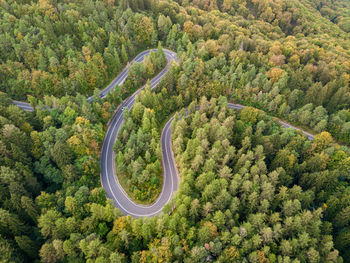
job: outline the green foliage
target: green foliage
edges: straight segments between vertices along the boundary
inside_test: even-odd
[[[117,140],[114,147],[116,154],[116,165],[119,178],[123,181],[122,177],[126,177],[126,181],[123,186],[127,187],[133,198],[142,201],[149,200],[153,200],[159,195],[161,183],[160,177],[162,172],[162,168],[160,162],[160,128],[155,112],[156,105],[147,105],[146,101],[151,101],[155,99],[148,86],[145,91],[140,93],[135,102],[135,105],[130,112],[126,111],[124,114],[125,124],[119,132]]]
[[[182,179],[175,210],[173,216],[179,215],[184,207],[190,207],[189,224],[199,224],[197,245],[193,248],[199,249],[204,246],[212,257],[218,257],[210,243],[216,238],[225,252],[217,260],[225,262],[225,253],[240,251],[235,254],[236,259],[252,258],[273,258],[277,255],[282,260],[286,258],[319,262],[331,259],[337,261],[338,251],[334,250],[329,226],[332,221],[336,232],[340,230],[342,234],[339,238],[342,245],[349,244],[344,233],[348,227],[347,204],[343,206],[344,211],[332,219],[330,212],[335,206],[330,209],[326,203],[338,200],[338,195],[347,195],[338,179],[340,170],[337,166],[328,171],[329,153],[333,146],[326,142],[326,135],[319,135],[311,145],[306,138],[299,135],[286,137],[287,129],[277,131],[267,128],[263,129],[259,128],[261,121],[265,121],[267,127],[273,127],[274,123],[262,114],[258,123],[251,108],[234,114],[223,104],[218,105],[215,99],[208,101],[201,99],[201,123],[197,121],[198,112],[192,113],[184,119],[177,121],[173,131],[173,144],[183,150],[175,151]],[[233,127],[229,129],[223,138],[219,134],[222,129],[227,129],[228,120],[233,123]],[[242,143],[234,141],[235,136],[246,138]],[[322,158],[321,165],[312,165],[316,158]],[[200,156],[202,161],[202,166],[193,165]],[[284,179],[287,175],[292,179],[294,184]],[[231,238],[229,242],[225,241],[226,232]],[[244,125],[244,128],[235,129],[235,125]],[[190,206],[185,197],[192,199]],[[177,142],[180,138],[183,145],[179,146]],[[310,170],[319,172],[310,174]],[[202,208],[199,214],[197,206]],[[304,147],[294,147],[300,144]],[[214,165],[209,164],[213,160]],[[344,251],[344,247],[338,247]]]
[[[1,8],[0,15],[2,22],[0,28],[0,41],[2,49],[0,56],[0,70],[1,90],[6,92],[14,98],[25,100],[28,94],[39,98],[43,95],[49,95],[62,96],[66,94],[91,94],[95,88],[103,88],[121,69],[126,62],[135,55],[137,49],[149,47],[152,33],[155,29],[155,22],[143,14],[135,13],[129,9],[124,12],[114,4],[114,1],[93,1],[83,4],[79,1],[73,1],[69,3],[58,3],[50,1],[37,1],[25,3],[19,3],[4,1],[0,3]]]
[[[0,93],[0,262],[22,262],[40,260],[44,262],[202,262],[209,260],[220,262],[245,261],[256,262],[340,262],[350,259],[349,200],[349,184],[350,164],[349,150],[334,143],[330,134],[338,141],[350,144],[349,35],[349,3],[344,0],[195,1],[121,0],[123,1],[0,1],[0,89],[16,99],[28,99],[35,108],[34,112],[26,113],[14,106],[6,94]],[[99,180],[99,155],[107,122],[122,99],[129,95],[162,69],[166,62],[162,50],[152,54],[141,64],[135,63],[123,87],[116,87],[104,100],[95,96],[89,104],[85,95],[99,92],[139,51],[156,46],[159,40],[167,47],[177,51],[180,64],[169,69],[156,94],[147,89],[138,96],[135,106],[126,116],[115,147],[117,168],[129,181],[130,190],[140,201],[157,196],[161,185],[160,134],[164,123],[175,112],[189,105],[189,117],[181,118],[176,114],[173,126],[173,148],[182,181],[176,197],[164,209],[165,213],[155,218],[137,219],[122,216],[107,199]],[[311,142],[292,129],[282,129],[266,114],[253,108],[247,108],[239,113],[227,109],[226,101],[233,99],[322,133]]]
[[[103,124],[109,119],[114,109],[111,105],[112,99],[110,98],[103,102],[94,101],[90,104],[80,95],[74,98],[67,96],[60,99],[52,97],[45,97],[45,103],[54,109],[50,111],[41,106],[37,106],[33,113],[26,113],[15,108],[4,99],[0,106],[0,138],[1,151],[0,160],[0,211],[1,259],[5,262],[27,262],[37,260],[40,255],[43,262],[53,262],[64,258],[68,254],[64,250],[64,238],[69,238],[71,233],[84,233],[88,228],[99,233],[102,238],[108,233],[111,222],[115,215],[114,207],[106,201],[105,193],[95,175],[99,173],[99,151],[103,138]],[[87,217],[91,218],[89,222],[83,223]],[[37,101],[38,105],[44,103]],[[74,259],[73,252],[70,256]]]
[[[143,85],[148,80],[155,76],[160,70],[164,68],[167,62],[164,53],[159,42],[158,49],[156,52],[151,51],[149,55],[144,59],[142,63],[135,62],[131,67],[122,89],[124,99],[125,98]]]

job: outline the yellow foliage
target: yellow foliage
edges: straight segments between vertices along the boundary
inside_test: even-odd
[[[218,50],[219,48],[216,41],[211,39],[207,40],[205,44],[205,48],[209,53],[210,55],[215,56],[218,54]]]
[[[77,125],[84,126],[88,126],[90,125],[90,121],[87,119],[81,116],[77,116],[79,117],[76,117],[75,124]]]
[[[240,118],[242,121],[254,124],[257,120],[259,115],[259,110],[255,108],[249,107],[244,107],[240,112],[239,114]]]
[[[305,68],[310,74],[314,74],[316,73],[318,69],[317,66],[314,65],[309,63],[309,64],[306,65]]]
[[[282,75],[284,72],[284,70],[274,67],[276,68],[272,68],[268,73],[268,76],[273,83],[274,83],[279,80],[279,79]]]
[[[147,17],[145,16],[143,16],[139,21],[135,22],[134,27],[134,29],[136,33],[136,39],[137,39],[139,43],[149,44],[150,43],[153,30],[154,30],[152,21]]]
[[[282,53],[282,51],[280,43],[276,41],[277,42],[274,42],[272,46],[270,48],[270,52],[271,52],[275,55],[281,55]]]
[[[321,133],[316,135],[314,138],[313,143],[313,148],[317,150],[323,149],[330,145],[333,141],[333,139],[330,133],[325,131]]]
[[[170,260],[172,256],[171,244],[168,239],[168,238],[163,237],[161,241],[161,243],[159,239],[154,239],[154,241],[150,244],[149,248],[151,260],[151,262],[155,262],[159,263],[164,262],[170,262]]]
[[[193,30],[194,24],[190,21],[186,21],[183,26],[183,29],[186,34],[187,34],[190,39],[193,39]]]
[[[140,263],[146,263],[147,261],[147,251],[144,250],[140,252],[141,254],[140,259]]]
[[[194,39],[203,35],[203,31],[202,26],[198,25],[194,25],[191,21],[186,21],[184,24],[184,31],[188,36],[191,40],[196,40]]]
[[[224,0],[222,5],[223,11],[227,11],[231,9],[233,5],[233,0]]]
[[[40,9],[46,9],[52,7],[52,6],[48,0],[39,0],[39,5]]]
[[[124,216],[122,217],[120,217],[115,220],[113,226],[113,230],[112,228],[113,233],[117,234],[121,231],[126,228],[128,223],[126,219],[128,218]]]
[[[236,259],[238,259],[240,254],[239,255],[239,251],[235,248],[237,247],[232,246],[228,248],[226,248],[223,252],[224,257],[228,262],[232,262],[232,263],[236,262]]]
[[[73,135],[73,136],[69,138],[67,142],[69,146],[73,149],[74,153],[80,156],[84,155],[86,152],[86,148],[80,139],[78,135]]]
[[[20,31],[19,33],[18,31],[17,36],[17,40],[19,40],[23,39],[23,36]]]
[[[49,125],[50,125],[50,124],[52,121],[52,117],[50,116],[46,116],[45,118],[44,116],[43,122],[44,120],[44,124]]]
[[[34,157],[38,158],[36,159],[40,158],[43,154],[44,153],[42,147],[41,148],[41,143],[39,135],[40,134],[36,131],[32,131],[30,134],[30,136],[32,140],[32,147],[31,151]]]
[[[53,20],[55,20],[57,19],[57,15],[55,13],[54,7],[50,2],[49,0],[39,0],[39,10],[46,16]]]
[[[186,254],[187,253],[189,252],[189,248],[187,242],[187,240],[185,239],[182,240],[183,246],[182,248]]]
[[[27,122],[23,123],[23,125],[21,126],[21,130],[22,130],[27,133],[31,132],[32,130],[32,129],[31,125]]]
[[[69,10],[64,11],[68,14],[66,15],[70,15],[74,17],[74,18],[78,18],[80,16],[78,11],[76,10],[71,9]]]
[[[343,64],[348,72],[349,70],[350,72],[350,60],[348,60],[343,63]]]
[[[97,78],[97,77],[94,72],[89,66],[86,71],[86,76],[88,85],[90,86],[88,87],[94,87],[96,86]]]
[[[289,63],[293,66],[297,66],[296,67],[300,65],[300,57],[296,54],[292,55],[289,59]]]
[[[350,81],[350,74],[348,74],[344,72],[341,76],[341,78],[345,81],[346,85],[348,85],[349,87]]]
[[[292,168],[293,168],[295,161],[296,163],[296,158],[294,154],[290,154],[288,157],[289,163],[289,167]]]
[[[82,48],[82,52],[87,62],[88,61],[89,61],[91,57],[90,58],[91,52],[91,51],[87,46],[83,46]]]

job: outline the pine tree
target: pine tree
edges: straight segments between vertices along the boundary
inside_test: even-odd
[[[121,54],[122,62],[125,63],[128,61],[128,56],[126,52],[126,50],[124,45],[123,43],[121,50]]]

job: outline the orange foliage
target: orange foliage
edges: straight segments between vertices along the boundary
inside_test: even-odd
[[[90,152],[96,155],[99,155],[99,146],[97,141],[93,139],[90,142],[89,148],[89,152]]]
[[[260,263],[269,263],[269,259],[265,257],[264,252],[259,250],[257,251],[259,262]]]
[[[274,55],[270,58],[270,62],[274,64],[275,66],[279,66],[285,64],[285,56],[283,55]]]
[[[207,221],[202,224],[210,229],[210,233],[211,237],[215,237],[218,236],[217,226],[212,223],[208,221]]]

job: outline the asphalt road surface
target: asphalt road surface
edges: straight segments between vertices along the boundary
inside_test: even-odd
[[[143,86],[132,95],[125,100],[118,108],[109,123],[109,126],[103,142],[101,153],[101,183],[105,190],[107,197],[113,200],[116,207],[120,209],[123,214],[135,217],[151,217],[161,213],[162,209],[170,200],[178,188],[179,182],[179,177],[172,150],[171,133],[170,127],[173,119],[173,116],[166,124],[161,135],[162,160],[163,168],[163,183],[162,190],[157,200],[151,205],[141,205],[132,201],[125,192],[119,183],[115,171],[115,161],[113,147],[120,129],[123,123],[123,109],[127,108],[130,109],[134,106],[136,95],[146,86]],[[168,62],[165,68],[155,77],[149,82],[152,90],[158,85],[162,78],[167,72],[172,62],[177,61],[176,54],[169,50],[163,49]],[[126,67],[105,89],[100,92],[100,97],[105,97],[110,90],[114,88],[117,83],[120,87],[123,84],[128,74],[129,67]],[[287,123],[279,120],[279,123],[286,128],[293,128],[301,131],[307,136],[309,140],[313,140],[313,135]],[[151,50],[146,50],[137,55],[130,63],[130,65],[136,62],[142,62],[145,56],[149,54]],[[27,111],[34,111],[28,102],[13,101],[15,105]],[[228,103],[228,107],[239,110],[244,108],[244,105]],[[90,101],[92,97],[86,99]]]
[[[106,192],[107,196],[113,200],[115,204],[124,214],[133,216],[134,217],[149,217],[161,213],[164,206],[170,199],[177,189],[179,180],[172,151],[170,126],[172,119],[166,124],[161,136],[162,144],[162,159],[164,176],[162,190],[157,200],[151,205],[147,206],[138,204],[132,201],[127,195],[119,183],[115,174],[115,161],[113,147],[120,129],[123,123],[123,107],[130,109],[134,105],[136,96],[140,90],[144,88],[143,86],[127,99],[124,102],[117,110],[109,125],[102,148],[101,155],[101,182]],[[165,54],[169,64],[155,77],[150,82],[151,89],[154,89],[159,83],[168,70],[172,61],[176,61],[176,54],[170,51],[166,51]]]
[[[24,102],[13,100],[13,103],[17,106],[26,111],[32,111],[34,110],[32,106],[27,102]]]

